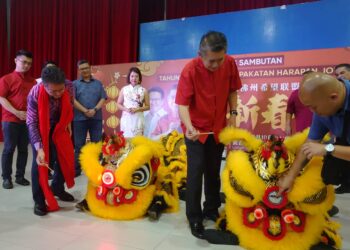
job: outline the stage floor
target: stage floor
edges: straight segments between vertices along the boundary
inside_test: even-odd
[[[86,213],[76,211],[74,207],[75,203],[59,202],[62,209],[43,217],[39,217],[33,214],[33,204],[30,187],[22,187],[14,183],[14,190],[5,190],[0,186],[0,249],[22,250],[71,249],[128,250],[168,250],[189,249],[193,250],[200,249],[243,249],[239,247],[213,245],[192,236],[188,227],[185,215],[185,205],[182,201],[179,213],[161,215],[159,222],[151,222],[146,218],[130,221],[111,221],[98,218]],[[340,212],[334,219],[342,224],[341,233],[343,240],[343,249],[350,249],[350,194],[336,196],[336,205],[340,208]],[[76,179],[76,185],[71,191],[77,201],[81,200],[84,196],[86,188],[86,176],[81,176]],[[30,179],[30,169],[32,157],[30,151],[26,174],[26,178]],[[0,144],[0,151],[2,151],[2,144]],[[208,225],[212,228],[213,224]]]

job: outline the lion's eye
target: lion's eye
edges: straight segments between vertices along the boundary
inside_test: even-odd
[[[140,187],[144,187],[148,185],[150,181],[151,177],[151,172],[149,167],[147,163],[146,165],[144,165],[140,168],[135,171],[134,172],[132,175],[132,185],[135,186]]]

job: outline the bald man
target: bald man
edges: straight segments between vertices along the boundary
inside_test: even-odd
[[[325,156],[322,172],[322,178],[326,184],[339,184],[343,182],[344,172],[350,168],[350,82],[347,80],[338,80],[332,76],[316,72],[304,76],[299,89],[299,96],[300,100],[305,106],[309,107],[314,114],[307,141],[303,145],[297,155],[295,160],[288,173],[279,180],[279,194],[285,191],[291,191],[295,179],[301,170],[313,156]],[[336,143],[326,145],[321,143],[322,138],[330,131],[336,138]],[[330,215],[335,215],[338,211],[329,211]]]

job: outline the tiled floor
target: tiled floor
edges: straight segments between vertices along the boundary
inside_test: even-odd
[[[180,213],[163,215],[158,222],[150,222],[147,218],[130,221],[112,221],[100,219],[85,213],[77,212],[74,207],[74,203],[60,202],[61,210],[43,217],[33,215],[33,205],[30,187],[23,187],[15,184],[14,190],[5,190],[0,186],[0,249],[22,250],[29,249],[42,250],[51,249],[76,249],[83,250],[87,249],[110,250],[128,250],[143,249],[147,250],[204,249],[242,249],[238,247],[212,245],[203,240],[196,239],[190,233],[187,224],[184,211],[184,205],[181,201]],[[350,249],[350,194],[337,196],[336,204],[340,207],[340,213],[335,219],[342,223],[341,233],[344,239],[343,244],[343,249]],[[77,200],[83,199],[86,188],[86,178],[82,176],[76,179],[76,185],[71,191]],[[26,178],[30,176],[30,167],[27,168]],[[2,144],[0,149],[2,152]]]

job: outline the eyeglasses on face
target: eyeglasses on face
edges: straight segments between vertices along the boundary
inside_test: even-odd
[[[30,61],[22,60],[18,59],[16,60],[20,62],[24,65],[26,65],[31,66],[32,64],[32,62]]]

